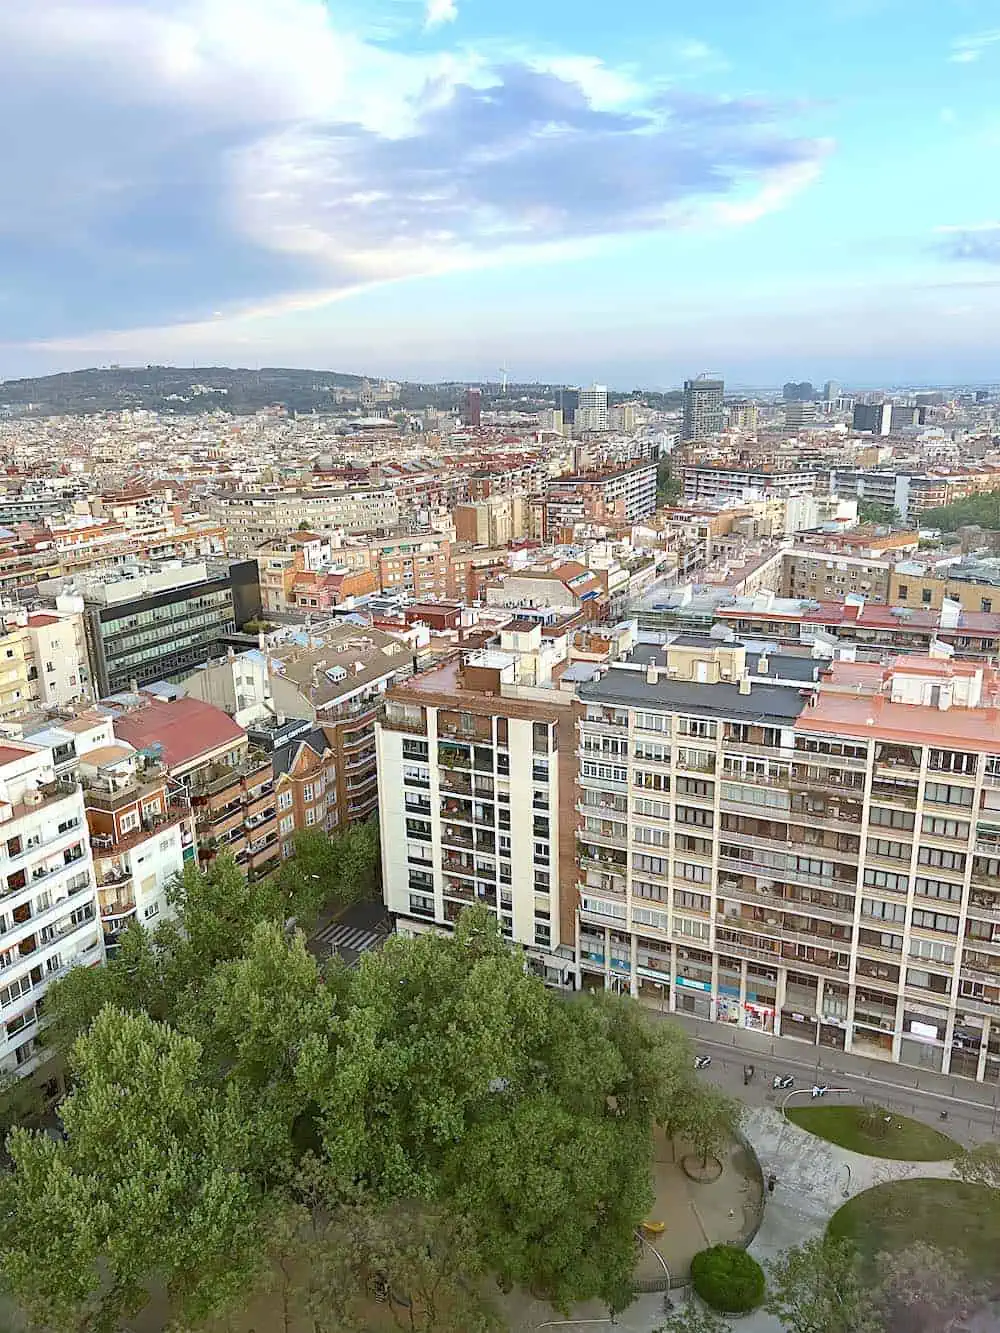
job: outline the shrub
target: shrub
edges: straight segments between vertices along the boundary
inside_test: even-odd
[[[704,1302],[712,1308],[723,1313],[743,1313],[755,1308],[764,1300],[765,1280],[762,1268],[746,1251],[736,1246],[721,1244],[702,1251],[695,1255],[691,1263],[691,1275],[694,1289]]]

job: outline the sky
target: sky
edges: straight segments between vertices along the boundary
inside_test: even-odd
[[[848,385],[1000,382],[1000,0],[504,0],[37,0],[0,4],[0,378],[111,363],[295,365],[413,379],[496,380],[505,365],[511,379],[667,387],[707,369],[736,386],[834,378]]]

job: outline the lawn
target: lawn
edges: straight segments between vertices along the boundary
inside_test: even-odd
[[[887,1183],[861,1193],[840,1208],[827,1224],[830,1236],[854,1240],[864,1262],[873,1265],[878,1252],[898,1250],[919,1241],[944,1251],[956,1251],[966,1258],[971,1275],[995,1282],[1000,1276],[1000,1194],[986,1187],[947,1179],[916,1179]]]
[[[885,1125],[880,1116],[876,1118],[876,1128],[870,1129],[865,1125],[866,1109],[858,1106],[825,1105],[789,1108],[785,1112],[788,1120],[815,1135],[841,1147],[869,1156],[912,1161],[937,1161],[954,1157],[960,1150],[960,1145],[943,1133],[918,1121],[892,1113],[890,1125]]]

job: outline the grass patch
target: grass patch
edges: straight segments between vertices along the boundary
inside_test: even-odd
[[[841,1147],[869,1156],[912,1161],[936,1161],[953,1158],[960,1150],[960,1145],[945,1134],[918,1121],[892,1113],[891,1124],[886,1124],[883,1118],[888,1112],[872,1113],[870,1108],[857,1106],[826,1105],[790,1108],[785,1111],[788,1120],[811,1133]]]
[[[944,1251],[953,1251],[965,1257],[970,1276],[994,1282],[1000,1277],[1000,1193],[985,1186],[944,1179],[918,1179],[886,1183],[861,1193],[841,1207],[828,1223],[828,1232],[833,1238],[853,1240],[865,1264],[873,1270],[878,1252],[895,1251],[920,1241]]]

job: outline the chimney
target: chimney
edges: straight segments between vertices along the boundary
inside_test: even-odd
[[[655,685],[658,680],[658,671],[656,665],[652,664],[648,664],[646,672],[646,684]]]
[[[739,693],[742,695],[749,695],[751,692],[751,681],[748,674],[743,674],[740,679],[739,684]]]
[[[766,675],[769,670],[769,659],[767,653],[762,653],[759,658],[757,675]]]

